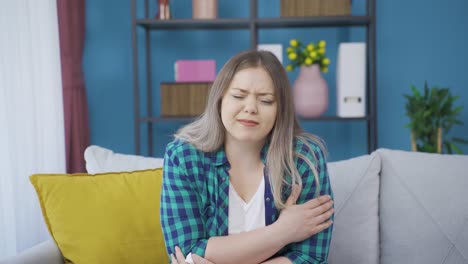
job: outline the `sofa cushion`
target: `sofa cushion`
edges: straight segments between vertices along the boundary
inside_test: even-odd
[[[93,174],[107,172],[113,172],[128,171],[152,169],[158,168],[162,168],[163,164],[163,158],[158,158],[146,157],[134,155],[129,155],[125,154],[115,153],[111,150],[97,146],[93,145],[88,147],[85,151],[84,155],[86,163],[86,169],[88,173]]]
[[[330,264],[344,263],[349,264],[354,264],[379,263],[379,224],[378,209],[379,187],[380,157],[375,153],[358,157],[343,161],[333,162],[328,163],[329,174],[330,180],[334,195],[335,218],[329,255],[328,259]]]
[[[377,150],[382,160],[380,212],[381,220],[381,263],[468,263],[468,201],[466,193],[468,188],[468,156],[431,154],[390,150]]]
[[[65,259],[72,263],[164,263],[169,261],[166,254],[159,216],[160,194],[162,179],[162,169],[90,175],[84,174],[66,174],[56,175],[40,174],[31,176],[30,179],[38,195],[44,218],[50,232]]]

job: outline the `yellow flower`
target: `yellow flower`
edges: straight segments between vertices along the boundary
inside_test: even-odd
[[[295,60],[297,57],[297,53],[293,52],[289,54],[288,57],[290,60]]]
[[[290,45],[293,47],[297,47],[298,45],[298,41],[295,39],[293,39],[290,41]]]
[[[327,43],[323,40],[321,40],[320,42],[319,40],[318,46],[321,48],[325,48],[326,44]]]
[[[328,66],[330,63],[330,59],[326,57],[326,44],[325,40],[322,40],[315,42],[302,43],[299,39],[290,39],[289,45],[286,50],[287,56],[291,64],[285,66],[286,71],[291,71],[300,66],[309,66],[315,63],[319,64],[322,72],[328,72]]]

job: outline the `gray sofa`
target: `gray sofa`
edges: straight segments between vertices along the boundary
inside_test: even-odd
[[[468,155],[441,155],[380,149],[369,155],[361,156],[347,160],[328,163],[330,178],[335,197],[335,220],[329,259],[330,264],[345,263],[381,263],[468,264],[468,196],[465,195],[468,189]],[[63,264],[63,259],[53,241],[47,241],[22,253],[16,257],[7,259],[0,263]]]

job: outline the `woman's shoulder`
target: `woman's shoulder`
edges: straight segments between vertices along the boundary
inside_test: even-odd
[[[316,156],[318,155],[323,156],[323,153],[325,153],[325,144],[322,139],[316,136],[299,136],[294,139],[293,145],[294,151],[298,154],[309,156],[310,155]]]
[[[198,152],[201,152],[194,145],[189,142],[179,139],[175,139],[166,145],[166,155],[174,155],[174,154],[178,156],[183,155],[189,155],[198,154]]]
[[[207,154],[203,151],[196,148],[192,143],[180,139],[176,139],[171,142],[167,144],[166,149],[165,157],[170,159],[177,160],[183,163],[194,162],[202,161],[206,159]]]
[[[295,159],[296,165],[298,170],[301,175],[308,175],[315,170],[318,174],[318,177],[325,177],[322,171],[326,171],[326,154],[325,145],[321,139],[317,137],[311,136],[300,136],[295,139],[294,143],[295,151]],[[314,179],[314,177],[310,178],[306,177],[306,181],[310,181]]]

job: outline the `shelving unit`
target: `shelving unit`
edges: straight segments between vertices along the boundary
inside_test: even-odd
[[[376,73],[376,21],[375,0],[366,0],[366,16],[342,16],[278,18],[258,18],[257,14],[258,0],[250,0],[250,18],[230,19],[196,20],[186,19],[158,20],[149,18],[149,0],[144,0],[145,18],[141,19],[136,17],[136,10],[137,0],[132,0],[132,44],[133,48],[134,110],[135,148],[136,155],[141,153],[141,143],[140,133],[142,124],[147,124],[148,152],[149,157],[153,155],[153,123],[159,122],[180,121],[189,122],[193,117],[166,118],[153,116],[151,61],[151,51],[150,30],[189,30],[212,29],[222,30],[237,29],[248,29],[250,33],[250,48],[255,49],[258,43],[258,29],[264,29],[297,28],[340,27],[361,26],[366,28],[367,75],[366,100],[366,116],[361,118],[343,118],[335,116],[324,116],[312,119],[301,119],[301,121],[351,121],[362,120],[367,122],[367,149],[369,153],[377,148]],[[139,67],[137,37],[137,28],[144,28],[145,36],[146,90],[146,113],[142,115],[140,111],[140,86],[138,78]]]

